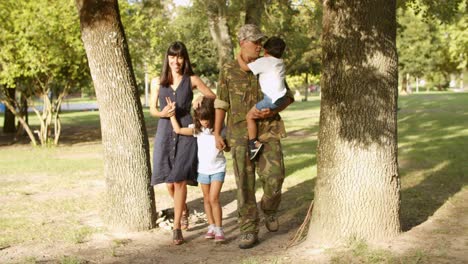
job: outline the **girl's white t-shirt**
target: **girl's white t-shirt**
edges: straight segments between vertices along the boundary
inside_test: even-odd
[[[270,56],[259,58],[252,62],[247,64],[251,71],[255,75],[259,74],[259,82],[263,93],[272,99],[272,102],[274,102],[285,95],[287,90],[285,84],[285,66],[283,60]]]
[[[223,151],[216,148],[216,144],[212,129],[205,128],[201,127],[202,131],[197,134],[192,135],[197,138],[198,152],[198,173],[207,174],[209,175],[217,173],[226,171],[226,160]],[[189,127],[193,127],[191,124]]]

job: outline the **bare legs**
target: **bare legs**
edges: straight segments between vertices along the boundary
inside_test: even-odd
[[[223,183],[218,181],[214,181],[210,184],[201,184],[200,183],[204,198],[204,208],[210,225],[213,224],[218,227],[222,227],[222,211],[221,206],[219,201],[219,197],[220,193]]]
[[[183,211],[186,210],[186,204],[187,188],[186,181],[181,181],[183,182],[167,183],[166,186],[171,197],[173,198],[174,202],[174,225],[173,229],[181,229],[181,219]]]

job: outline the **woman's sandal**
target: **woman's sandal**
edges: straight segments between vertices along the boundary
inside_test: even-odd
[[[181,229],[183,230],[187,230],[189,227],[189,210],[186,204],[185,207],[186,209],[182,212],[181,223]]]
[[[182,230],[180,229],[174,229],[173,232],[173,244],[176,245],[180,245],[184,243],[184,239],[182,235]]]

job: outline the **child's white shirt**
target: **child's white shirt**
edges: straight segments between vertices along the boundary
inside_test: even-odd
[[[192,136],[197,137],[198,153],[198,173],[207,174],[209,175],[217,173],[226,171],[226,160],[223,151],[216,148],[216,143],[215,138],[212,131],[214,130],[202,127],[200,132]],[[192,124],[188,126],[194,128]]]
[[[255,75],[260,74],[259,79],[260,86],[263,93],[272,99],[272,102],[274,102],[285,95],[287,90],[285,84],[285,66],[283,60],[276,58],[272,56],[268,56],[259,58],[252,62],[247,64],[250,69]]]

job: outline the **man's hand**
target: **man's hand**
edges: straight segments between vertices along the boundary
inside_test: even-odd
[[[226,147],[225,141],[223,139],[220,135],[215,135],[215,140],[217,149],[222,150],[224,150]]]

